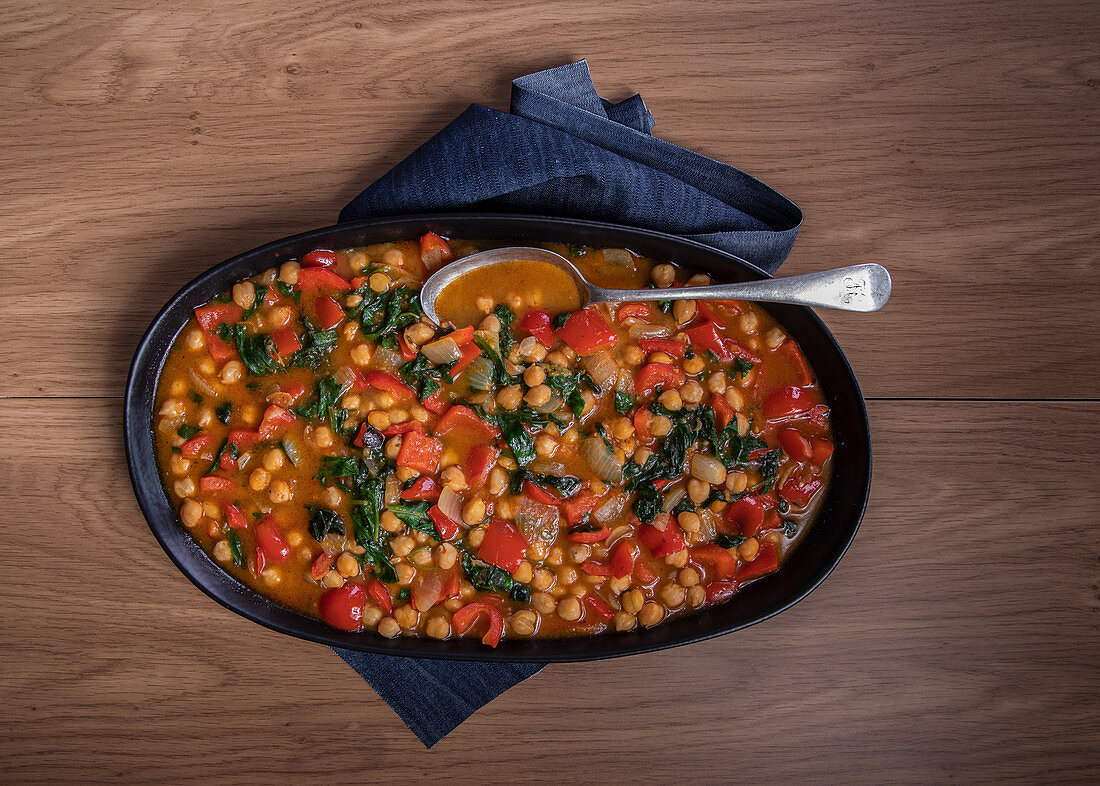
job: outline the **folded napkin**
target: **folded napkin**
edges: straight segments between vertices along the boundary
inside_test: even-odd
[[[803,216],[796,205],[754,178],[730,166],[650,136],[655,121],[638,94],[615,105],[597,96],[585,60],[514,79],[510,114],[475,104],[349,203],[340,214],[340,222],[393,215],[466,209],[490,212],[539,214],[601,220],[677,234],[732,253],[772,273],[789,254]],[[541,671],[542,665],[422,660],[336,650],[388,703],[429,748],[469,716],[505,690]]]

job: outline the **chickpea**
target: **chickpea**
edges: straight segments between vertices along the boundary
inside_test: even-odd
[[[693,380],[688,380],[680,389],[679,394],[683,401],[688,404],[697,404],[701,402],[704,395],[704,391],[701,385],[697,382]]]
[[[406,586],[410,584],[416,575],[416,570],[411,564],[402,562],[395,565],[395,572],[397,576],[398,582],[401,586]]]
[[[408,558],[411,563],[419,567],[426,567],[432,564],[433,560],[431,550],[425,547],[421,547],[411,552]]]
[[[663,415],[658,415],[651,420],[650,427],[650,432],[655,437],[664,437],[671,431],[672,423],[668,417]]]
[[[552,572],[543,568],[539,568],[533,572],[533,576],[530,582],[531,586],[536,590],[540,591],[548,589],[555,584],[555,577]]]
[[[685,533],[690,534],[698,533],[701,529],[701,520],[699,515],[693,512],[686,511],[679,514],[677,518],[678,524]]]
[[[224,539],[216,542],[213,547],[212,551],[214,558],[220,562],[228,562],[232,560],[232,552],[228,542]]]
[[[440,615],[436,615],[428,618],[425,627],[425,632],[427,636],[437,639],[445,639],[451,634],[451,626],[449,621],[444,617]]]
[[[476,297],[475,304],[479,311],[484,314],[489,314],[494,308],[493,298],[483,295]]]
[[[710,495],[710,484],[692,477],[687,484],[687,494],[694,504],[699,505]]]
[[[479,548],[485,536],[485,528],[479,526],[468,531],[466,539],[469,545],[474,548]]]
[[[692,375],[697,374],[703,369],[705,364],[701,358],[697,356],[683,360],[682,366],[685,372]]]
[[[666,390],[659,395],[658,401],[662,406],[671,411],[679,411],[683,406],[683,401],[679,393],[675,390]]]
[[[287,534],[286,539],[289,545],[293,547],[298,547],[303,543],[304,537],[302,533],[298,531],[293,531]]]
[[[358,561],[354,556],[347,552],[343,552],[338,558],[336,562],[336,569],[341,576],[348,578],[359,575],[360,571],[360,565]]]
[[[644,465],[653,454],[652,450],[643,447],[636,450],[633,455],[633,461],[639,465]],[[652,423],[651,428],[652,430]]]
[[[748,483],[748,478],[746,473],[734,470],[728,473],[724,484],[727,489],[735,493],[740,493],[746,490]]]
[[[741,315],[739,319],[739,326],[742,331],[749,335],[756,333],[759,321],[757,316],[754,312],[750,311]]]
[[[297,261],[287,261],[280,266],[279,275],[280,281],[289,286],[297,285],[301,267]]]
[[[209,407],[205,407],[199,414],[198,423],[200,427],[205,428],[209,426],[213,423],[215,417],[213,409]]]
[[[481,523],[484,519],[486,514],[486,505],[483,499],[479,498],[475,498],[467,503],[464,507],[462,513],[463,522],[470,526],[474,526]]]
[[[380,522],[382,529],[390,533],[395,533],[401,530],[404,525],[402,521],[394,514],[390,510],[386,510],[381,513]]]
[[[630,587],[631,579],[630,575],[622,578],[611,578],[608,582],[608,588],[617,595],[620,594]],[[596,578],[604,578],[602,577],[593,577]]]
[[[636,615],[620,611],[615,614],[614,619],[615,630],[621,632],[629,631],[635,628],[637,623]]]
[[[455,492],[460,492],[468,488],[468,486],[464,472],[458,466],[450,466],[443,470],[440,476],[440,479],[443,485]]]
[[[212,358],[206,357],[201,360],[199,364],[199,370],[206,375],[211,375],[218,369]]]
[[[655,602],[649,601],[644,604],[638,614],[638,621],[645,627],[651,627],[656,625],[664,619],[665,613],[665,609]]]
[[[645,354],[641,348],[636,345],[630,345],[624,349],[622,355],[624,363],[630,366],[637,366],[644,360]]]
[[[548,352],[547,348],[540,342],[531,335],[521,341],[519,345],[520,354],[523,359],[528,362],[540,362],[547,358]]]
[[[538,456],[546,458],[553,455],[558,450],[559,444],[554,438],[542,432],[535,440],[535,449]]]
[[[189,350],[201,350],[205,345],[205,337],[201,330],[194,329],[187,334],[186,341],[186,345]]]
[[[162,417],[169,418],[182,418],[186,413],[186,407],[183,401],[172,399],[167,399],[163,404],[159,412]]]
[[[686,596],[686,590],[676,583],[665,585],[661,592],[661,598],[667,607],[674,608],[684,603]]]
[[[669,287],[675,279],[675,268],[670,264],[666,263],[662,263],[654,266],[650,272],[651,279],[656,286],[663,288]]]
[[[293,494],[290,484],[284,480],[277,480],[271,484],[268,493],[270,500],[274,503],[279,504],[287,502],[292,498]]]
[[[488,493],[492,496],[496,497],[502,494],[508,483],[508,476],[506,472],[499,467],[494,467],[490,472],[488,480]]]
[[[538,616],[531,610],[524,609],[512,614],[508,621],[510,629],[514,634],[522,636],[530,636],[535,632],[538,621]]]
[[[690,588],[688,592],[688,601],[691,606],[696,608],[702,605],[705,599],[705,590],[701,585],[697,585]]]
[[[564,561],[564,552],[560,547],[554,546],[545,559],[546,564],[553,566],[561,566]]]
[[[529,390],[524,399],[530,406],[537,407],[545,404],[551,399],[551,390],[546,384],[539,384]]]
[[[523,560],[517,567],[515,571],[512,575],[515,580],[525,584],[530,582],[533,577],[533,569],[529,561]]]
[[[364,606],[362,613],[362,621],[365,627],[371,628],[376,626],[382,618],[383,611],[372,605],[368,604]]]
[[[400,536],[391,539],[390,542],[391,549],[394,555],[400,557],[405,557],[410,553],[414,546],[414,542],[412,538],[408,536]]]
[[[341,334],[345,341],[350,342],[354,340],[358,335],[360,330],[360,326],[358,322],[347,322],[341,330]]]
[[[588,544],[580,543],[569,546],[568,553],[569,559],[576,564],[584,563],[591,555],[592,549]]]
[[[181,519],[186,526],[191,527],[197,526],[201,521],[203,514],[203,507],[200,503],[193,499],[186,499],[183,503],[180,511]]]
[[[378,410],[368,413],[367,420],[368,424],[380,431],[384,430],[391,425],[390,415],[386,412]]]
[[[566,367],[569,365],[569,360],[559,349],[546,354],[546,361],[552,365]]]
[[[696,315],[696,302],[693,300],[678,300],[673,303],[672,312],[674,318],[678,324],[683,325],[690,321]]]
[[[740,560],[746,562],[750,562],[755,559],[759,551],[759,542],[755,537],[750,537],[737,547],[737,555]]]
[[[357,344],[351,351],[350,355],[352,360],[356,365],[365,366],[370,363],[372,355],[372,350],[370,346],[366,344]]]
[[[748,433],[750,422],[744,414],[738,412],[736,416],[737,429],[739,436],[744,436]]]
[[[637,614],[645,603],[645,599],[644,595],[640,589],[633,589],[623,594],[622,599],[622,606],[623,610],[631,614]]]
[[[400,452],[403,439],[401,435],[396,435],[385,442],[384,449],[385,457],[391,460],[396,460]]]
[[[369,286],[371,290],[377,293],[385,292],[389,287],[391,283],[390,277],[384,273],[377,272],[371,275],[368,281]]]
[[[580,619],[582,608],[580,602],[574,597],[567,597],[558,602],[557,607],[557,615],[565,620],[572,621]]]
[[[506,410],[513,410],[518,407],[522,398],[522,389],[517,385],[512,385],[506,387],[499,391],[496,397],[497,403]]]
[[[336,570],[330,570],[321,578],[321,584],[327,588],[340,588],[345,582],[345,578]]]
[[[232,289],[232,298],[234,302],[243,309],[247,310],[254,304],[256,292],[254,285],[249,281],[243,281],[234,285]]]
[[[684,567],[687,564],[689,556],[688,550],[686,548],[669,555],[665,558],[666,564],[678,568]]]
[[[701,580],[700,573],[694,568],[690,567],[686,567],[680,570],[677,577],[680,585],[684,587],[690,588],[699,584]]]
[[[328,426],[322,425],[314,429],[311,436],[311,440],[316,447],[323,449],[331,448],[334,443],[334,436],[332,431]]]
[[[780,328],[776,327],[766,332],[763,337],[764,345],[771,349],[776,349],[786,341],[786,335]]]
[[[686,283],[688,287],[705,286],[711,284],[711,278],[708,274],[702,273],[698,273],[691,276]]]
[[[270,481],[270,475],[267,470],[260,468],[256,468],[251,474],[249,478],[249,487],[254,491],[262,491],[267,488]]]
[[[410,605],[406,604],[394,609],[393,616],[403,630],[410,630],[416,627],[419,621],[419,612]]]
[[[568,565],[564,565],[558,568],[557,575],[558,583],[562,585],[567,585],[575,583],[578,578],[578,571],[573,567]]]
[[[431,341],[435,334],[435,332],[432,327],[422,322],[416,322],[404,330],[404,339],[410,346],[414,348]]]
[[[531,605],[536,611],[542,614],[549,614],[553,613],[557,606],[556,602],[552,596],[543,592],[537,592],[532,594]]]
[[[721,394],[725,393],[728,385],[728,378],[724,371],[718,371],[709,375],[706,380],[706,387],[711,393]]]
[[[270,449],[264,454],[263,461],[263,467],[270,472],[276,471],[284,466],[285,455],[281,449],[276,447]]]
[[[392,616],[383,618],[378,622],[377,629],[378,634],[388,638],[393,638],[399,635],[401,628],[397,621]]]
[[[530,387],[534,387],[543,383],[546,377],[545,371],[541,366],[535,365],[530,365],[524,373],[524,382]]]
[[[178,455],[173,454],[169,461],[170,470],[173,474],[178,475],[186,474],[189,470],[191,466],[191,461]]]
[[[458,557],[458,552],[455,546],[449,543],[442,543],[435,548],[435,562],[438,567],[445,570],[452,568],[456,564]]]

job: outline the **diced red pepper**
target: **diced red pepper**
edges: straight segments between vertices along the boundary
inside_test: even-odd
[[[611,535],[611,530],[605,525],[600,524],[598,529],[591,531],[578,531],[570,532],[566,537],[567,541],[582,543],[594,543],[603,541]]]
[[[228,437],[228,441],[242,451],[248,451],[255,447],[261,440],[260,434],[256,431],[241,429],[234,429],[229,431]]]
[[[686,547],[686,542],[683,531],[675,521],[667,514],[662,514],[654,521],[663,523],[664,527],[660,528],[654,524],[644,524],[638,530],[638,538],[653,554],[657,558],[663,558],[680,551]]]
[[[727,339],[726,342],[727,347],[734,356],[745,359],[755,364],[761,363],[761,358],[751,350],[733,339]]]
[[[440,414],[446,411],[450,405],[449,399],[442,389],[441,389],[426,398],[421,402],[424,407],[435,414]]]
[[[685,331],[688,336],[692,346],[699,352],[712,352],[721,363],[730,363],[735,357],[728,344],[728,339],[720,333],[718,325],[713,321],[708,321]]]
[[[453,331],[446,336],[450,338],[460,347],[469,344],[473,341],[475,331],[472,325],[470,325]]]
[[[438,500],[441,490],[439,483],[434,477],[428,476],[423,476],[416,479],[409,487],[400,493],[400,497],[405,500],[422,501],[429,501],[434,502]]]
[[[323,249],[318,249],[309,252],[302,256],[300,263],[301,268],[315,267],[320,268],[329,268],[335,265],[337,261],[337,254],[331,250]]]
[[[584,603],[596,618],[604,622],[610,620],[614,615],[614,609],[609,605],[599,596],[595,592],[590,592],[585,596]]]
[[[282,562],[289,559],[291,552],[290,547],[280,531],[274,517],[269,514],[261,519],[257,524],[254,530],[258,547],[262,552],[267,561]]]
[[[391,425],[382,431],[383,436],[389,437],[406,434],[413,431],[425,434],[426,430],[424,424],[419,421],[414,420],[410,420],[403,423]]]
[[[404,361],[413,361],[419,353],[408,344],[403,335],[403,330],[397,333],[396,338],[400,355],[401,355]]]
[[[814,437],[812,439],[813,451],[810,460],[813,465],[820,466],[831,457],[834,450],[833,443],[827,439]]]
[[[352,440],[352,444],[356,447],[364,447],[364,438],[369,429],[374,429],[367,423],[361,423],[355,435]]]
[[[817,491],[822,487],[823,483],[820,478],[815,477],[808,480],[789,479],[783,486],[779,492],[780,497],[797,506],[805,506]]]
[[[551,348],[556,340],[552,327],[552,319],[546,311],[536,309],[528,312],[519,320],[517,327],[532,336],[547,348]]]
[[[691,560],[706,568],[708,578],[720,580],[734,578],[737,566],[737,561],[727,549],[715,544],[705,544],[692,547],[690,551]]]
[[[601,502],[601,497],[586,489],[573,497],[563,501],[560,506],[560,510],[570,525],[576,525],[582,522],[585,515],[590,513]]]
[[[623,537],[612,547],[609,557],[610,561],[611,573],[615,578],[625,578],[633,573],[635,560],[635,550],[631,541]]]
[[[416,399],[416,391],[392,374],[378,370],[371,370],[364,375],[363,380],[366,386],[388,393],[398,400]],[[353,390],[357,389],[359,382],[353,383]]]
[[[366,583],[366,590],[372,602],[382,611],[387,615],[391,613],[393,609],[392,598],[386,586],[378,578],[371,576]]]
[[[226,517],[227,524],[234,529],[246,529],[248,525],[246,519],[239,509],[233,504],[227,503],[223,505],[223,510]]]
[[[652,437],[650,426],[654,416],[648,409],[641,407],[635,411],[633,418],[633,422],[637,435],[643,439],[648,439]]]
[[[231,480],[215,475],[207,475],[200,478],[199,485],[200,491],[213,494],[220,493],[230,493],[238,490],[238,485]]]
[[[659,577],[659,573],[654,569],[649,560],[639,554],[635,562],[634,574],[634,578],[639,585],[648,586],[654,583]]]
[[[765,540],[761,545],[755,558],[750,562],[740,564],[736,574],[737,581],[742,582],[773,572],[778,569],[778,553],[775,543]]]
[[[281,384],[275,394],[269,395],[267,401],[272,401],[274,396],[278,394],[285,394],[289,399],[290,404],[296,401],[305,393],[305,388],[300,382],[294,381],[290,381]]]
[[[182,456],[189,459],[193,459],[197,458],[206,452],[213,450],[216,440],[212,435],[200,433],[186,441],[180,446],[179,451]]]
[[[795,370],[797,377],[798,384],[802,386],[807,386],[813,383],[813,377],[807,362],[803,354],[794,340],[788,339],[781,344],[775,352],[785,358],[790,366]]]
[[[311,565],[310,576],[314,581],[319,581],[328,573],[335,561],[335,556],[323,550],[317,557]]]
[[[435,526],[440,540],[449,540],[457,534],[459,528],[457,523],[444,513],[436,504],[429,508],[428,513],[429,517]]]
[[[765,418],[772,420],[788,417],[804,412],[813,408],[816,403],[811,392],[804,387],[786,386],[776,390],[769,395],[761,407],[761,411]]]
[[[424,474],[435,474],[438,470],[439,461],[443,448],[442,443],[438,440],[415,431],[410,431],[404,437],[396,460],[397,466],[412,469]]]
[[[293,330],[289,326],[284,326],[273,331],[271,335],[275,343],[276,350],[280,358],[286,358],[301,349],[301,344],[300,340]]]
[[[650,314],[650,306],[646,303],[627,303],[620,306],[616,313],[616,321],[620,323],[631,317],[638,319],[647,320]]]
[[[257,433],[261,439],[266,441],[274,437],[279,430],[296,422],[297,418],[294,414],[282,407],[275,405],[271,405],[265,410]]]
[[[481,349],[474,343],[470,342],[465,344],[460,347],[461,357],[454,365],[451,370],[450,375],[454,378],[463,371],[478,357],[482,354]]]
[[[708,603],[712,604],[716,604],[724,602],[734,595],[737,591],[739,586],[736,580],[720,580],[709,582],[705,588],[705,595]]]
[[[482,444],[476,444],[469,449],[464,467],[464,472],[467,484],[471,490],[478,490],[486,483],[491,470],[497,460],[500,451],[492,445]]]
[[[324,296],[316,299],[314,303],[314,309],[320,327],[324,330],[328,330],[337,326],[345,318],[345,313],[342,307],[331,297]]]
[[[710,406],[714,410],[715,414],[716,427],[719,432],[727,425],[734,420],[736,416],[736,412],[722,394],[712,393],[710,399]]]
[[[421,236],[419,243],[421,260],[429,272],[433,272],[443,265],[453,261],[455,257],[453,252],[446,240],[434,233],[428,232]]]
[[[478,552],[478,557],[484,561],[506,570],[510,573],[514,573],[524,558],[528,545],[522,535],[511,522],[500,519],[494,519],[487,528]]]
[[[366,592],[364,586],[358,583],[346,583],[340,587],[326,590],[321,596],[318,602],[318,610],[320,618],[331,626],[342,630],[355,632],[362,629],[363,607],[366,601]]]
[[[609,577],[613,575],[613,570],[612,566],[590,560],[587,560],[579,566],[580,570],[588,575],[605,576]]]
[[[492,647],[496,647],[502,635],[504,622],[502,613],[496,606],[483,600],[467,604],[453,614],[452,623],[456,632],[460,635],[465,634],[482,614],[489,618],[489,627],[482,639],[482,643]]]
[[[618,335],[607,323],[599,312],[593,308],[585,308],[569,315],[557,334],[561,339],[582,357],[613,347],[618,339]]]
[[[214,333],[221,323],[232,324],[238,323],[243,315],[243,309],[235,303],[221,303],[216,302],[196,308],[194,312],[197,320],[204,331],[209,334]]]
[[[662,352],[674,358],[683,358],[686,352],[686,345],[680,342],[671,339],[651,338],[648,339],[644,338],[637,341],[638,346],[646,353]]]
[[[258,576],[264,569],[266,565],[266,559],[262,550],[257,545],[255,552],[255,560],[249,562],[249,568],[253,575]]]
[[[797,461],[802,462],[810,461],[814,452],[814,447],[809,438],[796,429],[792,428],[782,429],[778,434],[778,441],[780,446],[788,456]]]
[[[723,511],[723,521],[731,525],[734,534],[741,534],[747,537],[755,535],[760,529],[763,523],[767,508],[763,500],[758,496],[747,496],[730,503]]]
[[[529,480],[525,480],[523,484],[523,490],[526,496],[535,501],[545,505],[556,506],[562,502],[562,499],[551,492],[538,486]]]
[[[666,390],[678,388],[685,384],[686,378],[684,371],[679,367],[671,364],[663,363],[649,363],[641,368],[635,378],[635,389],[638,395],[642,396],[652,394],[658,386]]]
[[[314,293],[326,291],[348,292],[353,289],[351,283],[333,271],[322,267],[303,267],[299,272],[297,285],[303,293]]]
[[[219,336],[212,334],[206,335],[207,345],[207,349],[213,360],[219,363],[224,363],[239,357],[235,347],[223,340]]]
[[[433,429],[434,434],[441,436],[448,436],[454,434],[457,438],[462,439],[483,442],[489,442],[501,436],[500,428],[481,420],[471,408],[463,405],[455,405],[450,408],[437,422]]]

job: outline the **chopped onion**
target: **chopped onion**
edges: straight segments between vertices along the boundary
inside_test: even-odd
[[[432,363],[436,365],[444,365],[452,363],[458,360],[462,357],[462,353],[454,339],[448,335],[439,340],[423,345],[421,350],[427,359]]]
[[[354,386],[357,376],[353,370],[347,366],[342,366],[336,371],[335,376],[340,385],[340,390],[337,398],[341,397],[346,393]]]
[[[702,453],[695,453],[692,457],[690,466],[692,475],[696,478],[713,485],[718,485],[725,482],[727,472],[722,462],[713,456]]]
[[[443,486],[437,504],[441,512],[457,524],[461,522],[462,503],[457,493],[447,486]]]
[[[663,509],[666,513],[671,512],[674,507],[684,498],[686,492],[683,486],[678,486],[669,491],[664,500]]]
[[[389,475],[386,480],[384,495],[384,502],[388,505],[399,502],[401,489],[398,481],[396,475]]]
[[[281,446],[283,451],[287,456],[291,464],[296,467],[300,465],[302,457],[301,454],[301,449],[296,436],[288,434],[281,442]]]
[[[613,483],[621,483],[623,479],[622,466],[617,462],[611,449],[598,437],[588,437],[582,444],[582,455],[596,474],[605,481]]]
[[[566,469],[564,464],[560,462],[549,461],[544,459],[537,459],[531,466],[531,471],[556,477],[563,477],[567,474]]]
[[[214,397],[217,395],[215,389],[200,375],[193,369],[189,369],[188,373],[191,380],[194,385],[199,392],[204,395]]]
[[[533,407],[538,411],[545,413],[551,413],[557,411],[563,404],[563,400],[560,394],[556,390],[551,392],[551,396],[546,403]]]
[[[604,260],[609,263],[631,268],[634,268],[634,256],[626,249],[611,248],[609,249],[604,249],[603,254]]]
[[[670,336],[673,332],[673,327],[660,324],[640,323],[629,326],[628,333],[631,339],[650,338],[660,338]]]
[[[374,350],[372,357],[372,365],[383,370],[394,370],[404,363],[404,360],[400,354],[380,345]]]
[[[528,543],[540,542],[546,545],[552,544],[558,535],[560,516],[557,508],[537,502],[525,496],[520,499],[515,518],[516,525]]]
[[[466,371],[468,384],[472,389],[480,391],[486,391],[491,389],[493,385],[493,377],[494,367],[491,361],[483,356],[480,356],[470,363]]]
[[[588,374],[599,387],[604,388],[616,380],[620,369],[613,356],[609,351],[605,350],[584,358],[581,362]]]
[[[618,493],[613,493],[592,512],[592,516],[597,522],[604,523],[618,517],[622,511],[625,501],[625,496]]]

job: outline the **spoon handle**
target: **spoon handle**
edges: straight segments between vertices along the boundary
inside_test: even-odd
[[[889,299],[892,285],[890,274],[882,265],[868,263],[836,269],[794,276],[745,282],[694,287],[628,290],[591,287],[592,302],[608,302],[704,299],[735,299],[765,302],[772,302],[821,307],[860,312],[872,312],[881,309]]]

